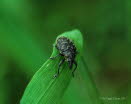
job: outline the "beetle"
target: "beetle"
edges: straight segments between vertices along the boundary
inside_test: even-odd
[[[65,37],[59,37],[56,42],[55,48],[56,46],[57,50],[58,48],[59,54],[53,57],[50,57],[50,59],[54,59],[58,56],[61,55],[59,56],[63,56],[63,58],[59,63],[57,73],[53,76],[56,77],[59,75],[60,68],[65,61],[67,62],[70,69],[74,68],[73,67],[73,63],[75,66],[75,67],[72,72],[72,76],[74,77],[74,73],[77,67],[77,61],[76,63],[75,58],[77,53],[76,48],[72,41]]]

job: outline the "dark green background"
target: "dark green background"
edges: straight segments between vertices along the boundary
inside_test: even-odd
[[[130,0],[0,0],[0,104],[15,104],[19,102],[21,98],[25,88],[28,83],[33,75],[50,56],[52,52],[52,45],[58,35],[64,32],[77,28],[82,32],[84,39],[83,58],[84,62],[82,61],[80,66],[88,66],[83,73],[89,71],[91,76],[100,95],[100,99],[106,104],[108,103],[113,104],[113,102],[122,103],[131,103],[131,100],[128,99],[131,98],[131,87],[130,83],[131,75],[131,37],[131,19],[131,4]],[[75,81],[72,82],[68,90],[72,90],[68,94],[67,92],[62,101],[62,104],[88,104],[88,100],[86,98],[88,91],[83,83],[89,80],[83,80],[82,75],[77,71],[75,77]],[[122,99],[113,101],[106,98],[115,98],[120,98]],[[122,96],[124,99],[123,101]]]

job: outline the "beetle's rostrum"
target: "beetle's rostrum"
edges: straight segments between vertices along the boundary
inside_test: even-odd
[[[59,71],[62,64],[66,61],[67,61],[70,69],[74,68],[73,67],[74,64],[75,66],[75,67],[72,72],[73,77],[74,77],[74,73],[77,67],[77,62],[76,64],[75,58],[77,53],[76,48],[72,41],[65,37],[61,37],[57,39],[55,47],[58,49],[59,53],[57,56],[49,58],[52,59],[54,59],[58,56],[60,55],[64,57],[61,58],[63,58],[60,62],[58,66],[58,70],[56,74],[53,76],[56,77],[59,75]]]

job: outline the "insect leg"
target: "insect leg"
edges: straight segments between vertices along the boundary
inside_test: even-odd
[[[54,78],[58,76],[59,74],[60,68],[63,63],[64,63],[65,59],[62,59],[59,64],[58,66],[58,70],[56,74],[55,73]]]
[[[60,54],[55,55],[57,56],[51,57],[49,58],[52,59],[52,60],[59,56]]]
[[[60,61],[58,68],[58,73],[59,75],[59,71],[62,64],[64,63],[65,59],[64,59]]]
[[[75,67],[72,72],[72,76],[74,77],[74,73],[77,67],[77,62],[76,61],[72,62],[75,64]]]

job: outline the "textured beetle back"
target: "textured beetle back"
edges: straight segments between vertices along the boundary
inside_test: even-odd
[[[74,59],[75,57],[76,52],[76,48],[73,44],[68,38],[64,37],[61,37],[57,39],[57,43],[56,46],[60,53],[65,56],[69,58]]]

